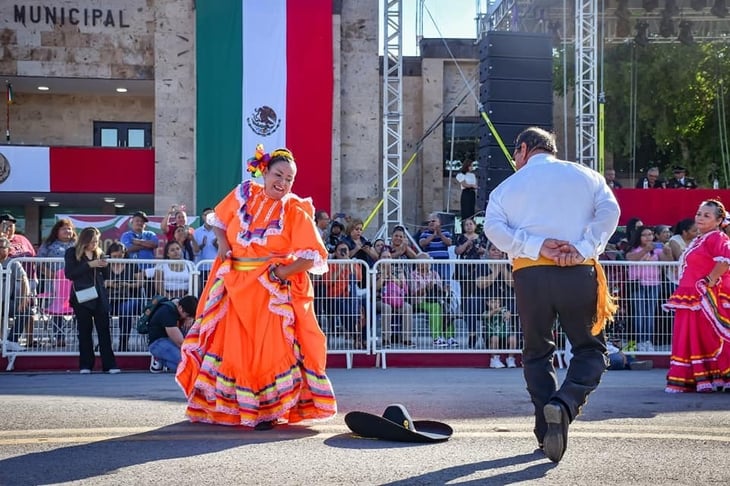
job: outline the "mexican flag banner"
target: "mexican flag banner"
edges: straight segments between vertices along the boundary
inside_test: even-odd
[[[237,184],[248,176],[245,171],[246,160],[253,156],[257,144],[262,143],[268,153],[279,147],[288,147],[294,154],[299,168],[293,190],[302,197],[312,197],[317,208],[329,210],[331,175],[333,83],[333,45],[332,0],[217,0],[196,3],[196,24],[197,118],[196,122],[197,208],[213,206]]]

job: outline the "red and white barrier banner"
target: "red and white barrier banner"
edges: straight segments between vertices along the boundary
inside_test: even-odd
[[[131,149],[111,147],[58,147],[16,146],[0,146],[0,192],[72,193],[141,194],[154,194],[154,149]]]
[[[0,146],[0,192],[50,192],[50,178],[49,147],[7,146]]]

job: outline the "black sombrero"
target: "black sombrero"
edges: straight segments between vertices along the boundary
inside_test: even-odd
[[[447,441],[453,433],[453,429],[446,424],[434,421],[413,421],[404,405],[398,404],[393,404],[388,406],[381,417],[369,413],[356,411],[348,413],[345,417],[345,421],[348,427],[356,434],[363,437],[403,442],[429,443]]]

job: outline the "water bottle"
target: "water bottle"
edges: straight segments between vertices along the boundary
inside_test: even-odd
[[[713,181],[713,189],[719,189],[719,182],[717,178],[716,177]]]
[[[646,178],[644,178],[643,184],[643,188],[646,189],[650,188],[649,187],[648,179]]]

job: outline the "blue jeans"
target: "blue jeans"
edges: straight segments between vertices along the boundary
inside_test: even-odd
[[[176,370],[181,360],[181,355],[180,348],[168,338],[160,338],[151,343],[149,347],[150,353],[159,361],[170,370]]]
[[[660,285],[645,285],[639,284],[637,290],[635,332],[639,343],[648,341],[653,342],[655,326],[654,324],[660,289]]]

